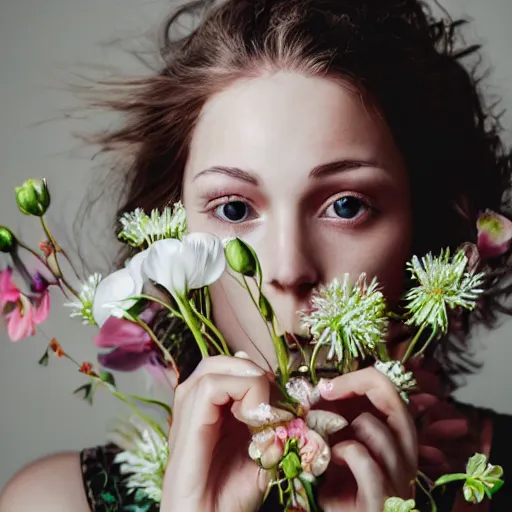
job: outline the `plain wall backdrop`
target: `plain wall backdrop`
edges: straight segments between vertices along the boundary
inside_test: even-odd
[[[98,127],[109,120],[92,117],[85,122],[75,110],[71,116],[68,108],[78,104],[67,87],[83,64],[115,65],[131,72],[138,67],[124,53],[114,49],[109,43],[129,40],[152,30],[172,6],[172,2],[160,0],[1,0],[0,9],[0,225],[7,225],[36,247],[41,235],[35,220],[22,217],[16,209],[13,188],[29,177],[47,177],[51,186],[54,202],[48,219],[65,246],[73,236],[72,225],[93,175],[92,150],[80,149],[80,143],[71,135],[74,130]],[[14,344],[9,341],[2,326],[0,333],[0,488],[4,485],[14,472],[33,459],[56,451],[82,448],[105,442],[109,422],[115,415],[128,411],[105,392],[100,393],[92,409],[71,392],[86,381],[68,361],[52,359],[50,367],[44,368],[37,364],[50,338],[54,336],[79,360],[94,360],[96,352],[91,340],[94,331],[69,318],[59,295],[53,294],[53,314],[35,337]],[[503,109],[512,106],[511,78],[512,72],[510,23],[512,19],[512,2],[508,0],[447,0],[442,3],[454,17],[462,15],[474,21],[465,31],[467,42],[484,44],[484,67],[492,67],[486,89],[489,94],[501,96]],[[472,342],[484,369],[472,376],[456,395],[461,400],[512,414],[512,403],[510,362],[512,358],[512,323],[506,322],[491,334],[480,330]],[[107,241],[112,236],[106,214],[94,217],[95,239],[82,246],[92,266],[108,253]],[[144,381],[141,375],[119,375],[118,384],[125,391],[143,391]],[[502,119],[510,143],[511,116],[507,112]],[[106,211],[114,204],[106,195]]]

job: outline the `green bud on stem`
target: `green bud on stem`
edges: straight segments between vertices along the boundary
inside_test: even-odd
[[[19,187],[15,187],[15,191],[16,201],[19,209],[23,214],[41,217],[46,213],[50,205],[50,196],[46,181],[45,179],[28,179]]]
[[[227,243],[225,250],[225,254],[228,265],[235,271],[247,277],[253,277],[256,275],[258,266],[256,256],[254,250],[247,244],[238,238],[235,238]]]
[[[16,246],[16,239],[11,230],[4,226],[0,226],[0,252],[7,253],[12,253]]]

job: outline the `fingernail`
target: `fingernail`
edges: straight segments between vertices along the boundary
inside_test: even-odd
[[[320,391],[321,392],[327,392],[332,390],[333,388],[333,384],[331,380],[321,378],[323,379],[320,379],[317,385],[317,387]]]
[[[248,354],[244,351],[237,351],[234,355],[234,357],[236,357],[244,359],[250,359]]]

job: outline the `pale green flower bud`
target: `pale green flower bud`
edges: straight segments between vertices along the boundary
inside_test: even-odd
[[[238,238],[235,238],[227,243],[225,250],[225,255],[229,266],[235,271],[247,277],[254,277],[256,274],[258,266],[256,256],[254,250],[247,244]]]
[[[16,246],[16,239],[12,232],[6,227],[0,225],[0,252],[7,253],[12,253]]]
[[[22,186],[15,188],[16,201],[19,209],[23,214],[41,217],[45,214],[50,205],[50,196],[46,181],[45,179],[29,179],[22,184]]]
[[[272,308],[267,298],[262,294],[260,294],[258,302],[258,305],[263,317],[264,317],[266,321],[271,322],[274,316],[274,314]]]

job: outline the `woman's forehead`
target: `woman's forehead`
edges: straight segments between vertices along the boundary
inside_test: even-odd
[[[219,165],[243,167],[258,172],[268,172],[264,169],[278,169],[292,168],[298,173],[303,172],[307,176],[313,168],[323,163],[346,158],[377,161],[383,165],[394,166],[398,151],[386,126],[377,116],[369,112],[359,95],[331,80],[292,73],[279,72],[273,75],[235,83],[210,99],[205,106],[196,126],[192,139],[187,170],[191,179],[206,168]]]

